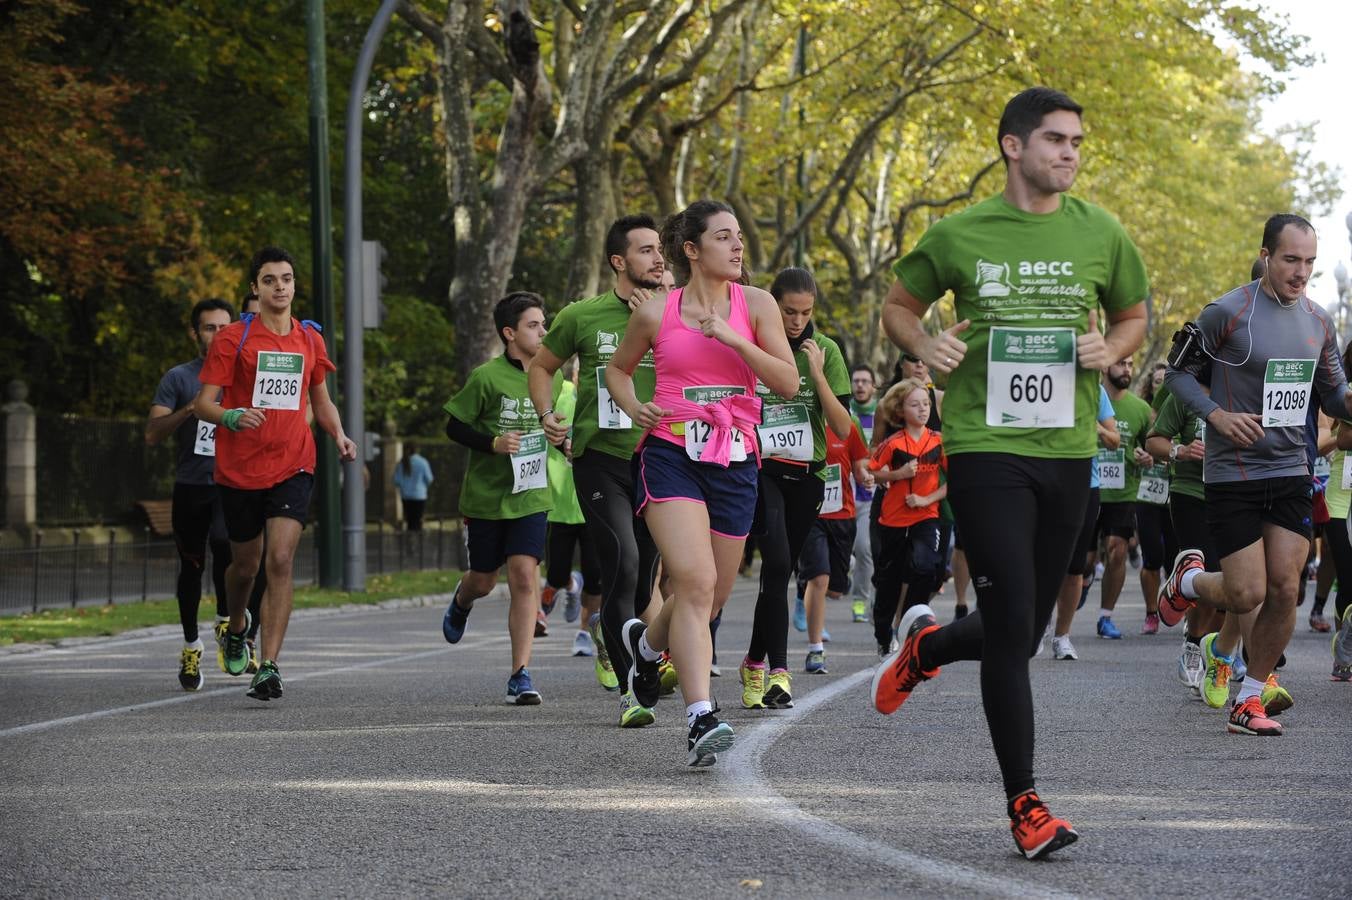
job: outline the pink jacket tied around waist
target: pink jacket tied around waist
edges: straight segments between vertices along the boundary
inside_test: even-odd
[[[664,403],[673,413],[663,418],[661,422],[671,424],[698,419],[712,425],[710,436],[699,461],[727,468],[730,464],[731,432],[734,427],[742,432],[744,442],[749,444],[759,464],[759,450],[756,438],[756,428],[760,424],[762,402],[759,397],[735,394],[704,405],[684,400],[671,400]]]

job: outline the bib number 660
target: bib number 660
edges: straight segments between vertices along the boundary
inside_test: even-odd
[[[1025,376],[1014,376],[1009,383],[1009,391],[1010,399],[1014,402],[1041,403],[1048,403],[1052,400],[1053,388],[1053,381],[1050,374],[1029,374]]]

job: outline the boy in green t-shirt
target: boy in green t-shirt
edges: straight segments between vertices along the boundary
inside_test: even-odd
[[[510,598],[508,622],[513,670],[508,682],[507,703],[517,705],[538,705],[541,700],[528,671],[539,603],[538,564],[544,556],[547,512],[553,505],[547,482],[546,441],[528,391],[526,370],[545,333],[544,305],[537,293],[513,292],[499,301],[494,310],[494,322],[506,352],[473,370],[461,391],[444,405],[448,415],[447,436],[470,449],[459,504],[467,537],[469,569],[457,586],[443,620],[443,634],[449,643],[459,643],[474,601],[492,591],[505,562]],[[555,379],[552,398],[557,399],[562,379]]]

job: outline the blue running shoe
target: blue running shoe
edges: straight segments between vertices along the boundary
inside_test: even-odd
[[[541,705],[541,695],[533,687],[530,675],[527,669],[523,666],[514,673],[509,679],[507,690],[506,703],[510,705]]]
[[[831,636],[829,631],[823,629],[822,635],[822,639],[823,643],[831,643]]]
[[[793,624],[796,630],[804,633],[807,629],[807,623],[804,597],[800,594],[796,598],[793,613]]]
[[[1100,616],[1097,623],[1097,635],[1101,638],[1115,640],[1121,640],[1122,634],[1109,616]]]
[[[442,625],[444,636],[447,642],[454,644],[460,641],[465,631],[470,610],[462,608],[457,601],[460,584],[458,582],[452,598],[445,612]]]

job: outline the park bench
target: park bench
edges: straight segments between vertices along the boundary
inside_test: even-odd
[[[171,537],[173,533],[172,522],[172,500],[137,500],[134,505],[143,512],[152,533],[157,537]]]

